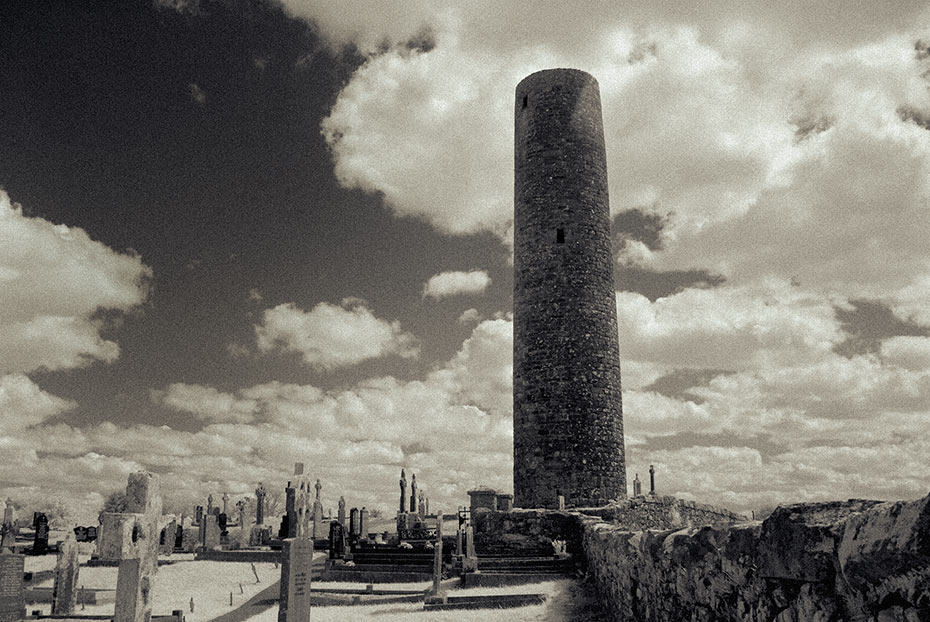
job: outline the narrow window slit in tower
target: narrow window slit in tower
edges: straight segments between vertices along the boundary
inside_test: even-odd
[[[560,228],[558,228],[556,232],[556,240],[557,244],[564,244],[565,238],[565,234],[564,229]]]
[[[524,95],[522,101],[522,108],[524,109],[527,107],[528,103],[528,96],[526,95]]]

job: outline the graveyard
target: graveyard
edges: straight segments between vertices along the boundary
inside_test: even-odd
[[[235,501],[226,490],[215,490],[175,514],[166,511],[164,484],[155,466],[129,472],[117,506],[102,509],[96,524],[78,524],[44,511],[17,517],[14,499],[6,500],[0,534],[0,622],[39,620],[140,622],[307,622],[311,620],[462,621],[498,619],[552,622],[626,620],[656,621],[839,622],[917,622],[930,619],[930,497],[896,501],[847,499],[781,505],[759,518],[695,499],[664,494],[662,471],[649,464],[648,482],[627,478],[627,449],[644,441],[625,437],[617,304],[600,87],[594,76],[576,69],[549,69],[524,77],[514,91],[513,350],[513,487],[503,490],[465,481],[468,498],[432,500],[404,457],[384,459],[400,471],[398,480],[374,482],[398,501],[385,513],[369,498],[347,498],[314,473],[319,464],[295,462],[289,480],[254,481],[254,492]],[[411,438],[400,455],[423,453]],[[243,409],[260,407],[245,399]]]

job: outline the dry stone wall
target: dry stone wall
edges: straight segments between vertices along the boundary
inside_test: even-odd
[[[615,620],[789,622],[816,621],[922,622],[930,619],[930,498],[905,502],[852,501],[782,506],[763,522],[631,532],[626,526],[584,517],[582,547],[588,571]]]

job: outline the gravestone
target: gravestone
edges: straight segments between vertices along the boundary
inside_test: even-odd
[[[406,513],[406,496],[407,482],[404,469],[402,467],[401,477],[399,481],[400,489],[400,496],[399,513]]]
[[[313,542],[305,537],[295,539],[285,539],[283,543],[279,603],[278,622],[307,622],[310,618],[311,584],[311,574],[313,550]]]
[[[338,504],[338,509],[337,520],[345,529],[346,525],[346,506],[345,501],[343,496],[340,497]]]
[[[465,528],[465,556],[463,560],[463,572],[477,572],[478,562],[474,544],[474,531],[472,525],[468,524]]]
[[[43,555],[47,553],[48,549],[49,526],[47,516],[43,513],[37,513],[34,519],[35,534],[32,552],[33,555]]]
[[[352,508],[350,511],[350,525],[349,534],[351,542],[355,542],[358,538],[360,532],[359,521],[359,510],[356,508]]]
[[[338,522],[330,522],[329,545],[329,558],[332,559],[342,558],[345,554],[345,528]]]
[[[219,549],[221,544],[220,537],[220,530],[216,515],[211,514],[205,517],[203,547],[207,550],[215,550]]]
[[[650,479],[650,490],[649,494],[654,496],[656,494],[655,485],[655,472],[654,465],[650,465],[649,469]]]
[[[219,528],[221,533],[227,532],[228,521],[228,517],[226,513],[221,513],[217,515],[217,524]]]
[[[144,471],[129,475],[126,493],[127,502],[126,507],[127,511],[136,515],[137,520],[133,530],[133,540],[136,545],[136,557],[120,561],[117,579],[115,608],[113,622],[150,622],[152,610],[152,593],[157,566],[158,542],[158,523],[162,508],[162,501],[159,491],[158,476]]]
[[[204,508],[200,505],[195,506],[195,511],[194,522],[198,524],[202,523],[202,521],[204,514]]]
[[[70,533],[61,544],[57,559],[53,588],[53,598],[51,614],[74,614],[77,596],[79,571],[80,565],[79,561],[77,539]]]
[[[177,533],[177,523],[176,519],[171,519],[162,531],[159,540],[159,554],[166,555],[171,555],[174,551]]]
[[[95,542],[98,537],[98,528],[95,526],[91,526],[87,528],[87,542]]]
[[[206,512],[208,515],[213,513],[214,506],[213,505],[213,497],[212,493],[208,495]]]
[[[17,622],[25,617],[25,607],[23,577],[25,556],[3,553],[0,557],[0,622]]]
[[[409,509],[410,513],[416,512],[417,502],[417,487],[416,476],[414,472],[411,477],[410,492],[411,490]]]
[[[557,500],[557,506],[559,510],[565,510],[565,499],[563,495],[558,495]]]
[[[0,524],[0,549],[5,549],[12,552],[15,546],[15,533],[14,508],[12,499],[8,498],[5,506],[2,524]]]
[[[320,496],[320,492],[322,487],[319,479],[317,479],[315,485],[316,496],[313,505],[313,539],[323,538],[323,528],[322,523],[323,519],[322,512],[322,504]]]
[[[367,509],[363,507],[360,512],[359,519],[359,536],[363,539],[367,539],[369,534],[368,513]]]
[[[418,503],[417,512],[420,518],[420,519],[424,519],[426,514],[425,503],[425,499],[422,490],[419,494],[419,498]]]
[[[180,548],[186,553],[190,553],[195,552],[196,548],[200,545],[200,539],[199,528],[188,527],[183,529],[182,527]]]
[[[262,483],[260,482],[258,487],[255,492],[256,496],[256,525],[262,525],[263,523],[265,501],[266,491]]]
[[[636,473],[635,478],[633,482],[633,496],[642,496],[641,482],[638,473]]]
[[[228,502],[230,497],[229,497],[228,493],[224,492],[222,496],[223,507],[222,508],[222,514],[228,514]]]
[[[296,509],[296,490],[289,481],[285,491],[286,495],[285,502],[285,512],[286,528],[284,527],[285,522],[282,522],[282,528],[280,534],[282,538],[294,538],[297,536],[298,524],[298,519]]]
[[[238,511],[238,518],[240,530],[245,534],[245,529],[246,525],[245,522],[245,510],[246,504],[245,500],[239,500],[236,504]]]

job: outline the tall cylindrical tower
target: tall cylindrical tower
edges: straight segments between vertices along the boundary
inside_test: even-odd
[[[604,505],[608,500],[626,498],[619,352],[611,244],[606,159],[598,83],[590,74],[572,69],[552,69],[528,75],[516,88],[515,128],[514,323],[514,506],[555,508],[560,494],[569,506]]]

